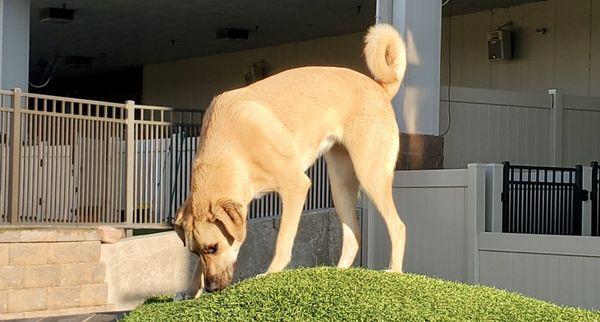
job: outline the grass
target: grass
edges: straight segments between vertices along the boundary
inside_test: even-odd
[[[399,274],[361,269],[340,270],[335,268],[320,267],[298,269],[246,280],[217,293],[204,295],[196,300],[173,302],[166,296],[152,298],[125,317],[124,321],[292,321],[494,321],[600,321],[600,313],[580,309],[563,307],[494,288],[457,283],[411,274]]]

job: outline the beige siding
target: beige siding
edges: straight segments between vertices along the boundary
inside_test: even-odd
[[[589,69],[590,63],[589,59],[590,39],[590,0],[558,0],[556,3],[556,48],[555,61],[556,75],[555,86],[567,93],[575,95],[585,95],[589,94]]]
[[[516,6],[444,18],[443,29],[443,37],[447,40],[442,42],[442,85],[447,85],[450,78],[453,86],[484,88],[515,91],[542,92],[549,88],[560,88],[565,94],[600,96],[600,2],[593,0],[549,0]],[[515,56],[512,61],[487,61],[486,32],[512,20]],[[535,31],[539,28],[546,28],[545,35]]]
[[[523,27],[521,37],[521,52],[517,54],[517,63],[521,61],[522,67],[521,80],[521,90],[527,92],[541,92],[554,86],[554,60],[555,44],[554,37],[555,23],[553,18],[555,15],[555,7],[553,1],[545,1],[525,5],[523,11]],[[544,27],[548,31],[544,34],[537,33],[535,29]]]
[[[565,110],[564,115],[564,135],[563,140],[564,158],[564,164],[570,165],[575,164],[589,165],[591,160],[600,160],[600,110],[596,111],[576,110]]]
[[[491,27],[491,11],[485,11],[463,16],[462,35],[462,73],[461,86],[468,87],[489,88],[490,84],[490,66],[487,57],[487,52],[486,33]]]
[[[264,59],[268,65],[271,75],[290,68],[309,65],[324,65],[348,67],[364,73],[368,73],[362,56],[363,38],[363,33],[356,33],[339,36],[254,49],[225,54],[215,55],[159,64],[148,65],[144,66],[143,85],[144,104],[171,106],[179,108],[194,108],[205,109],[214,96],[224,91],[244,86],[244,71],[255,62]]]

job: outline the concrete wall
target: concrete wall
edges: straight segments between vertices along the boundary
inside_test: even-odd
[[[223,91],[245,86],[244,71],[255,62],[264,59],[269,67],[269,75],[295,67],[311,65],[324,65],[348,67],[368,74],[362,55],[363,43],[363,33],[355,33],[339,36],[253,49],[236,52],[189,59],[159,64],[145,65],[143,73],[143,92],[144,104],[159,105],[180,108],[206,109],[212,98]]]
[[[186,289],[196,263],[197,257],[188,251],[174,232],[156,234],[127,238],[115,244],[102,244],[101,260],[106,264],[109,289],[108,301],[117,310],[132,309],[146,298],[159,294],[173,294]],[[337,263],[341,245],[341,229],[334,210],[326,210],[303,215],[294,247],[291,267],[303,266],[332,265]],[[279,221],[279,219],[254,222],[249,225],[246,241],[240,252],[235,280],[238,281],[265,272],[273,254]],[[354,264],[360,264],[360,256]]]
[[[547,0],[523,5],[443,18],[441,83],[447,86],[451,80],[452,86],[484,88],[503,90],[533,92],[544,92],[546,89],[556,87],[568,94],[589,96],[600,96],[600,3],[592,0]],[[514,44],[515,56],[514,60],[489,62],[487,58],[486,32],[494,29],[510,21],[514,22]],[[546,28],[547,32],[543,34],[536,32],[536,28]]]

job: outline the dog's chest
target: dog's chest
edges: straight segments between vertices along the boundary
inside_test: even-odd
[[[334,137],[330,135],[320,142],[318,149],[317,156],[318,157],[322,155],[331,149],[336,142],[335,138]]]

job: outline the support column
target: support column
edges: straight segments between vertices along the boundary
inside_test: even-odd
[[[403,87],[393,101],[397,119],[402,132],[412,133],[429,134],[435,135],[439,134],[439,100],[441,45],[441,17],[442,9],[440,0],[395,0],[391,5],[391,22],[397,30],[401,32],[405,39],[407,45],[408,65]],[[389,10],[389,5],[379,7]],[[382,17],[390,16],[381,12]]]
[[[391,23],[403,36],[406,42],[408,63],[403,85],[392,102],[395,112],[397,121],[401,132],[401,146],[397,169],[422,169],[441,168],[443,164],[443,138],[436,136],[440,134],[439,118],[440,114],[440,87],[441,31],[441,20],[442,8],[440,0],[377,0],[376,22]]]
[[[30,0],[0,0],[0,89],[4,89],[21,88],[24,92],[28,91],[29,62],[30,8]]]

